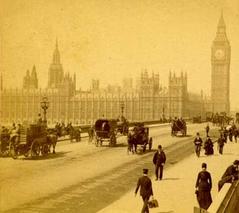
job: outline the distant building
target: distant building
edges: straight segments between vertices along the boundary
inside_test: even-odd
[[[122,88],[127,91],[132,91],[133,89],[133,79],[131,78],[125,78],[123,79]]]
[[[230,46],[225,33],[225,24],[222,16],[218,25],[218,31],[212,47],[212,101],[202,94],[193,94],[189,92],[187,87],[188,81],[187,73],[183,72],[179,75],[169,72],[169,79],[167,87],[163,87],[160,83],[159,74],[154,72],[150,74],[147,70],[143,68],[134,88],[133,83],[133,79],[124,79],[121,86],[115,85],[108,85],[103,88],[100,87],[100,81],[96,79],[92,79],[92,84],[90,89],[85,91],[76,89],[76,75],[71,76],[69,73],[64,72],[60,59],[60,53],[57,42],[49,68],[48,81],[47,88],[43,89],[39,88],[36,68],[34,65],[31,74],[28,70],[23,80],[23,89],[7,89],[2,86],[4,83],[1,76],[0,95],[0,108],[1,122],[6,123],[27,121],[34,122],[37,118],[38,113],[43,111],[40,107],[40,103],[43,97],[47,96],[50,104],[47,113],[48,124],[53,125],[57,122],[71,122],[74,124],[90,124],[99,118],[118,118],[123,110],[123,115],[130,121],[162,120],[176,117],[191,118],[197,116],[204,116],[207,111],[212,111],[217,112],[229,110],[229,77],[230,55]]]
[[[169,78],[169,89],[168,87],[169,92],[168,96],[169,100],[168,99],[169,105],[169,113],[171,117],[189,117],[187,108],[188,106],[188,99],[187,80],[187,73],[183,74],[183,72],[181,72],[181,76],[177,77],[176,77],[174,72],[173,76],[171,72],[170,71]]]
[[[224,21],[223,14],[222,14],[219,21],[217,28],[216,36],[212,44],[211,53],[211,64],[212,68],[211,77],[211,94],[212,108],[212,112],[217,113],[224,112],[229,113],[230,111],[230,68],[231,52],[231,48],[226,33],[226,26]]]
[[[32,71],[30,76],[29,70],[27,70],[25,77],[23,79],[23,89],[38,89],[38,81],[36,69],[36,68],[34,64]]]

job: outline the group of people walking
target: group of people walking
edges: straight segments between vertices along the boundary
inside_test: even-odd
[[[201,138],[199,133],[197,133],[195,138],[193,142],[194,142],[195,148],[195,152],[197,157],[200,157],[201,148],[203,147],[205,151],[205,155],[213,155],[214,153],[214,145],[209,135],[209,132],[210,128],[208,124],[205,129],[206,129],[206,139],[204,143],[203,142],[202,138]],[[237,142],[237,135],[232,134],[232,132],[236,132],[232,126],[229,130],[227,130],[224,128],[221,129],[219,138],[217,140],[217,147],[219,154],[223,154],[224,145],[227,143],[229,137],[229,141],[233,142],[233,135],[235,138],[235,142]]]
[[[143,176],[139,178],[137,184],[135,192],[135,197],[140,187],[140,195],[142,198],[143,202],[143,206],[141,212],[142,213],[149,213],[149,209],[148,204],[151,195],[153,200],[153,192],[151,179],[148,176],[148,169],[143,169]],[[153,163],[155,166],[155,171],[156,181],[158,180],[162,180],[163,176],[163,171],[166,160],[166,156],[161,145],[158,145],[158,149],[154,154],[153,159]]]
[[[197,157],[200,157],[201,147],[203,147],[205,151],[205,155],[210,155],[214,154],[213,143],[209,135],[207,134],[204,144],[202,139],[203,138],[201,138],[199,133],[197,133],[195,139],[194,138],[195,152]]]
[[[212,177],[209,171],[207,171],[207,163],[202,163],[201,167],[201,171],[198,173],[195,186],[195,192],[197,200],[199,205],[201,209],[207,210],[212,202],[211,189],[212,191]],[[146,212],[147,213],[149,212],[148,203],[151,196],[153,200],[153,194],[152,183],[148,175],[148,169],[143,169],[143,176],[139,178],[137,184],[135,194],[136,195],[140,187],[140,194],[142,198],[143,202],[143,206],[141,212],[142,213]],[[214,154],[214,148],[213,150],[214,145],[209,135],[210,128],[208,124],[205,129],[206,131],[206,138],[204,143],[198,132],[193,142],[194,142],[196,155],[200,158],[200,152],[202,146],[205,151],[205,155],[210,155]],[[226,170],[218,182],[218,192],[225,183],[231,183],[239,178],[239,160],[235,160]],[[159,181],[163,179],[163,171],[166,160],[166,156],[161,145],[158,145],[158,150],[154,153],[153,158],[153,162],[155,169],[155,180]],[[227,143],[227,139],[225,133],[220,131],[220,135],[217,141],[218,151],[221,156],[223,153],[224,144]],[[236,143],[236,137],[235,140]]]

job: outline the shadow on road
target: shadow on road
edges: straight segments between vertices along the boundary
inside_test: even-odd
[[[180,180],[180,178],[164,178],[160,181],[164,181],[175,180]]]
[[[39,156],[24,158],[21,160],[45,160],[52,159],[61,158],[65,156],[66,154],[72,152],[70,151],[66,152],[56,152],[55,154],[51,153],[45,156]]]

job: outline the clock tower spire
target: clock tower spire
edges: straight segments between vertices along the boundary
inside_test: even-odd
[[[218,23],[217,29],[216,36],[212,44],[211,51],[211,91],[212,107],[212,111],[215,113],[225,112],[228,113],[230,112],[230,68],[231,48],[226,33],[226,27],[223,15],[221,12],[221,16]]]

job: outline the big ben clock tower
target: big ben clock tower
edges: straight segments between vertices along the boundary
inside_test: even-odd
[[[211,65],[212,69],[211,74],[211,91],[212,107],[212,111],[215,113],[225,112],[228,113],[230,112],[230,69],[231,47],[226,34],[226,26],[224,20],[222,13],[217,27],[217,31],[216,36],[212,44],[211,51]]]

